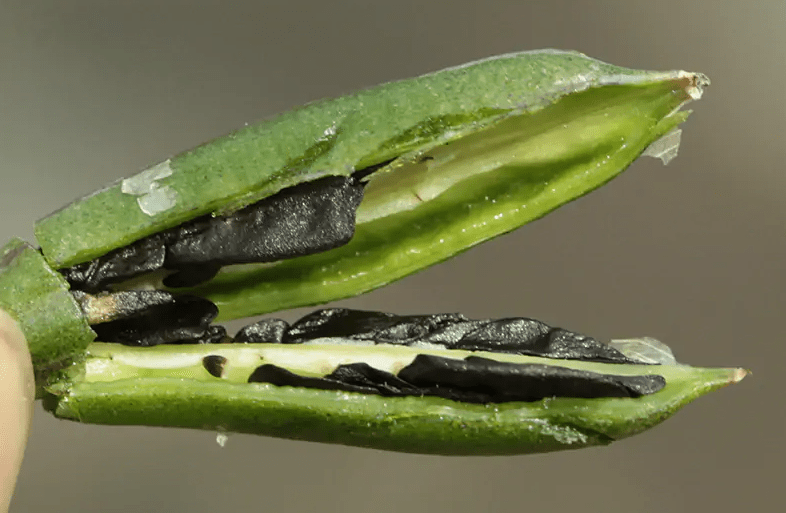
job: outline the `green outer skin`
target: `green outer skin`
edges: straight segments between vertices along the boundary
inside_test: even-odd
[[[36,223],[36,237],[52,267],[61,268],[86,261],[145,236],[209,212],[234,210],[270,195],[286,187],[325,175],[346,175],[359,168],[372,165],[426,145],[444,142],[498,120],[501,115],[536,111],[566,95],[592,87],[624,83],[648,84],[679,77],[677,73],[660,73],[632,70],[607,64],[578,53],[549,50],[504,55],[402,81],[390,83],[336,99],[315,102],[238,131],[173,157],[168,163],[173,174],[150,184],[159,190],[166,189],[176,198],[174,206],[151,216],[139,209],[136,195],[122,193],[120,181],[71,204]]]
[[[524,138],[537,136],[547,129],[552,136],[543,139],[543,147],[555,149],[550,161],[515,165],[467,178],[438,196],[413,209],[357,225],[353,239],[346,245],[324,253],[267,264],[225,269],[212,281],[193,289],[180,291],[208,298],[220,307],[219,321],[332,301],[369,291],[449,258],[477,244],[515,229],[604,184],[626,169],[649,145],[684,121],[689,112],[674,112],[689,98],[681,82],[667,81],[658,84],[605,87],[575,94],[528,117],[523,126]],[[593,131],[592,144],[583,144],[572,137],[584,130]],[[609,121],[603,125],[597,122],[598,112],[610,114]],[[578,126],[574,129],[561,131],[571,123]]]
[[[36,374],[37,394],[41,393],[41,388],[52,372],[69,365],[75,357],[80,357],[95,336],[81,310],[69,292],[68,284],[60,274],[50,268],[41,253],[25,242],[14,238],[0,250],[0,307],[9,313],[19,324],[27,340]]]
[[[609,444],[613,441],[637,434],[658,424],[698,397],[741,379],[746,372],[739,369],[705,369],[679,365],[663,366],[640,366],[569,362],[569,366],[616,374],[637,374],[656,373],[666,376],[667,386],[657,393],[637,398],[572,399],[559,398],[530,403],[517,402],[485,405],[461,403],[434,397],[389,398],[373,395],[257,384],[232,383],[204,374],[193,377],[183,373],[169,377],[152,376],[100,382],[86,382],[78,377],[71,384],[61,384],[45,405],[58,417],[98,424],[169,426],[257,434],[292,439],[341,444],[414,453],[453,455],[503,455],[545,452]],[[116,354],[131,349],[114,347],[109,350]],[[175,353],[176,349],[160,348],[161,353]],[[208,355],[211,348],[197,348]],[[98,351],[107,344],[94,344]]]

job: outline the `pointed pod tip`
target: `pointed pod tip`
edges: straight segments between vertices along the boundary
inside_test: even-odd
[[[740,368],[731,369],[730,375],[729,384],[735,384],[739,382],[743,379],[749,374],[751,374],[751,370]]]
[[[714,377],[709,380],[712,384],[710,389],[715,390],[738,383],[744,379],[750,372],[749,370],[741,368],[722,368],[717,370]]]
[[[690,387],[695,395],[692,396],[691,401],[701,396],[721,389],[740,382],[751,372],[743,368],[723,368],[719,367],[709,368],[700,368],[687,366],[691,368],[691,372],[695,371],[697,373],[691,378],[692,384]]]
[[[690,97],[694,100],[699,100],[702,96],[705,88],[711,84],[710,79],[705,74],[693,72],[680,71],[678,74],[679,79],[685,80],[685,90]]]

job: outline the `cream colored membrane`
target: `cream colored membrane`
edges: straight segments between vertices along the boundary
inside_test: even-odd
[[[576,155],[591,151],[609,143],[610,132],[616,128],[615,117],[626,115],[620,110],[611,108],[582,116],[578,119],[544,128],[542,122],[533,125],[528,115],[511,116],[486,129],[466,136],[458,140],[403,159],[403,163],[398,161],[370,176],[362,202],[357,211],[356,222],[361,224],[402,211],[413,209],[423,202],[431,200],[453,186],[473,176],[487,173],[505,166],[540,166],[563,159],[567,155]]]
[[[641,155],[660,159],[665,166],[677,156],[681,140],[682,129],[674,129],[659,139],[650,144]]]
[[[34,377],[31,359],[24,336],[15,321],[5,312],[0,309],[0,511],[4,512],[8,510],[23,457],[32,418],[35,393]]]
[[[653,364],[676,365],[678,364],[670,348],[665,344],[656,339],[649,337],[642,337],[642,338],[610,340],[609,345],[619,351],[627,357],[646,364]]]

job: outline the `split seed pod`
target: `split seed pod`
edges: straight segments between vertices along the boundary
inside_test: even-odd
[[[646,339],[611,346],[528,319],[474,321],[455,315],[400,317],[372,312],[321,311],[290,326],[278,320],[247,327],[233,338],[213,322],[348,298],[399,279],[540,217],[612,179],[643,153],[669,160],[676,153],[685,102],[699,98],[709,80],[697,73],[636,71],[609,65],[574,52],[540,51],[505,55],[307,105],[187,151],[64,207],[36,224],[39,251],[20,241],[9,242],[0,256],[0,304],[21,323],[30,344],[40,397],[56,416],[85,422],[174,426],[242,432],[411,452],[450,454],[517,454],[606,444],[653,426],[696,397],[744,377],[741,369],[702,369],[675,364],[657,342]]]

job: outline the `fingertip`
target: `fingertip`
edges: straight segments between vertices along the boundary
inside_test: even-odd
[[[8,510],[21,464],[32,418],[35,390],[33,369],[30,355],[25,338],[14,319],[0,308],[0,513]]]

